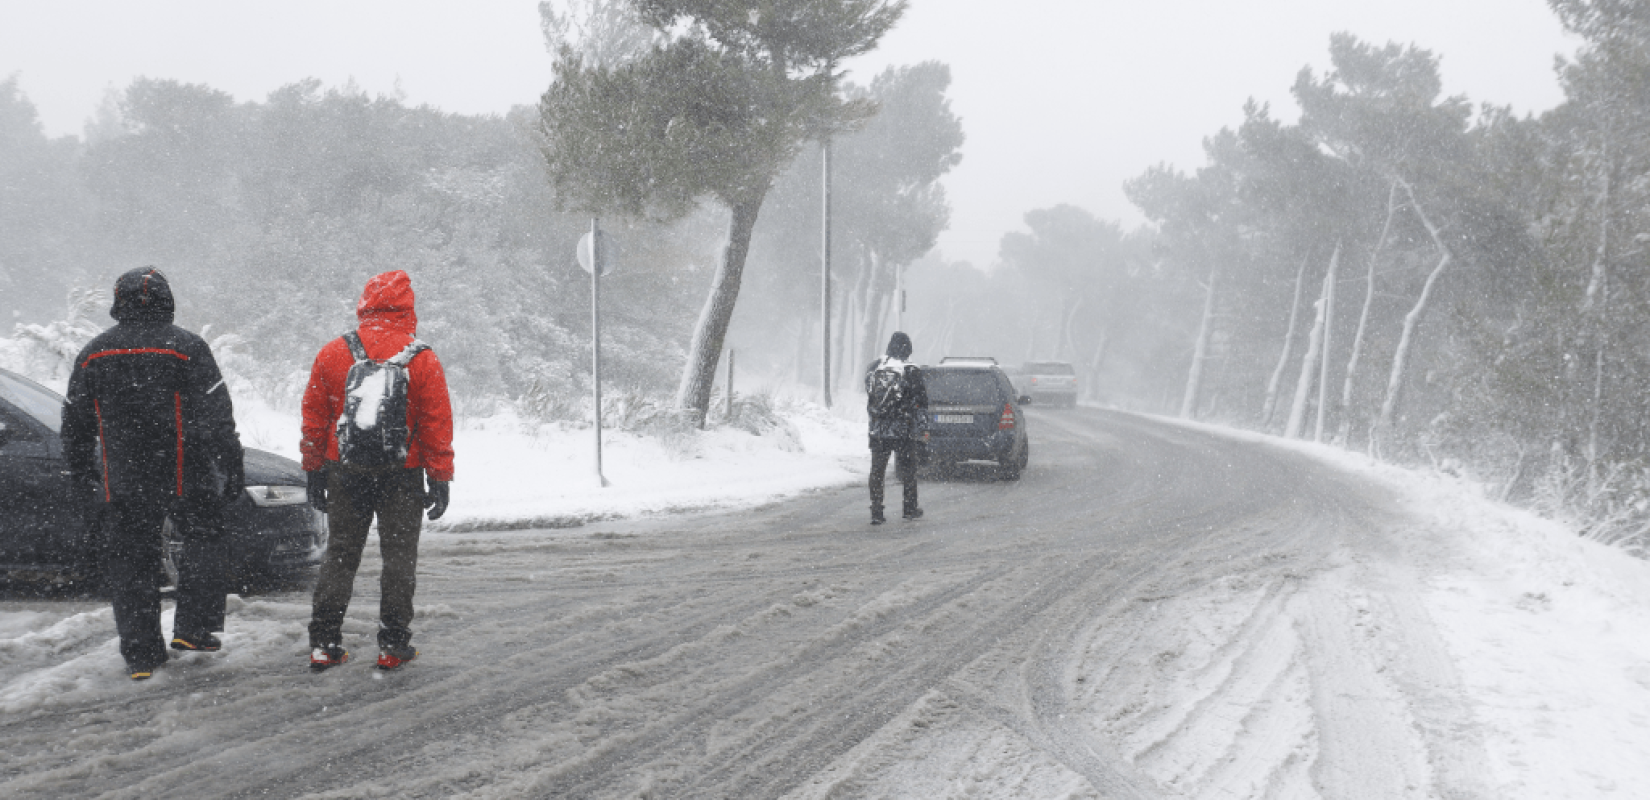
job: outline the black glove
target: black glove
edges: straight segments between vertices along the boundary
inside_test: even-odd
[[[440,519],[448,508],[450,497],[449,482],[428,478],[428,488],[424,497],[424,506],[429,509],[428,519],[433,521]]]
[[[328,472],[326,468],[306,472],[307,485],[306,489],[309,502],[317,510],[323,513],[327,511],[328,500],[327,495],[327,486]]]
[[[223,499],[225,503],[234,502],[243,494],[246,487],[245,481],[244,464],[240,459],[236,459],[228,468],[223,489]]]

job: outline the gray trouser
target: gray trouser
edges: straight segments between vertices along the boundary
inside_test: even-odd
[[[329,542],[315,590],[309,633],[311,648],[341,643],[341,627],[352,595],[354,581],[372,521],[377,517],[383,566],[380,582],[380,625],[377,637],[379,646],[404,646],[410,641],[416,580],[417,550],[424,510],[423,470],[399,468],[355,468],[334,463],[329,468],[327,500],[328,504]]]

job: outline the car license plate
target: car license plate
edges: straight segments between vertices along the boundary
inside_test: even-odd
[[[935,416],[935,422],[941,424],[971,424],[975,421],[973,415],[947,414],[939,414]]]

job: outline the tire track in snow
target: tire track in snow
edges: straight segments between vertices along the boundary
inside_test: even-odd
[[[962,479],[924,483],[924,522],[867,528],[862,487],[816,494],[757,510],[536,532],[427,536],[417,629],[426,655],[408,670],[375,681],[364,665],[314,677],[302,672],[301,646],[269,644],[264,664],[199,659],[141,691],[79,699],[5,728],[10,766],[0,768],[0,794],[125,797],[168,792],[207,797],[520,796],[634,797],[1091,796],[1212,796],[1227,786],[1256,797],[1311,795],[1331,784],[1334,769],[1369,769],[1371,791],[1413,774],[1372,765],[1375,752],[1420,764],[1428,786],[1472,786],[1473,743],[1457,736],[1449,676],[1414,609],[1378,600],[1371,611],[1391,625],[1421,624],[1414,638],[1334,639],[1345,552],[1378,544],[1388,517],[1385,497],[1300,456],[1120,414],[1085,409],[1030,417],[1038,454],[1018,484]],[[1365,671],[1380,646],[1401,641],[1419,653],[1382,658],[1395,679],[1373,708],[1433,732],[1371,752],[1323,726],[1322,714],[1341,713],[1333,670]],[[350,635],[371,641],[372,589],[358,595]],[[1397,713],[1424,697],[1439,701],[1440,713]]]

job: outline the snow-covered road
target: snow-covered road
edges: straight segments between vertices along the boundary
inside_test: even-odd
[[[304,669],[307,598],[301,591],[233,599],[225,652],[178,658],[152,682],[132,685],[118,676],[107,609],[94,601],[0,600],[11,625],[0,658],[0,795],[95,797],[877,797],[1494,797],[1497,784],[1485,733],[1442,632],[1423,604],[1429,579],[1466,559],[1449,537],[1417,520],[1393,489],[1298,453],[1109,411],[1034,414],[1033,465],[1016,484],[971,475],[924,484],[924,521],[870,528],[862,487],[826,490],[747,511],[597,523],[563,530],[427,534],[421,553],[416,664],[390,675],[369,668],[378,563],[369,548],[345,637],[364,660],[317,676]]]

